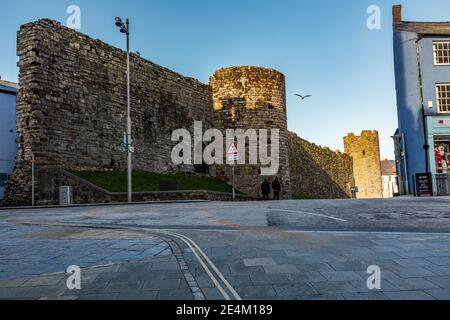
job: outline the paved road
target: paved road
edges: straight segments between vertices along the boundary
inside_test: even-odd
[[[450,198],[431,198],[425,199],[403,198],[388,200],[286,201],[276,202],[222,203],[218,202],[157,204],[0,211],[0,298],[61,299],[339,299],[450,299]],[[63,272],[70,265],[82,266],[82,290],[68,290],[65,284],[68,275]],[[382,289],[373,291],[367,288],[367,268],[373,264],[382,269]]]

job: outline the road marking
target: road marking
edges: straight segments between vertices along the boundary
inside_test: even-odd
[[[296,213],[314,216],[326,218],[331,219],[337,221],[343,222],[347,222],[347,220],[342,219],[326,215],[314,213],[307,212],[301,211],[288,210],[280,209],[262,209],[265,211],[277,211],[291,213]]]
[[[176,237],[182,238],[191,243],[199,252],[217,275],[220,279],[225,285],[237,301],[238,300],[242,300],[241,298],[235,290],[225,278],[223,275],[209,258],[199,246],[190,238],[184,235],[171,232],[167,231],[164,231],[166,234],[175,236]]]
[[[158,232],[167,236],[171,236],[177,238],[185,243],[191,250],[195,256],[210,278],[213,282],[216,287],[220,292],[225,299],[226,300],[231,300],[229,296],[220,284],[216,278],[215,278],[210,270],[203,261],[198,254],[196,250],[190,243],[190,242],[184,239],[176,234],[171,233],[162,231],[158,231]],[[151,230],[146,230],[149,231]]]
[[[229,290],[236,300],[242,300],[238,294],[214,264],[197,244],[190,238],[181,234],[175,233],[165,229],[152,229],[139,227],[116,225],[81,224],[61,222],[53,223],[36,221],[34,222],[14,222],[24,225],[33,225],[48,226],[61,227],[66,226],[82,228],[98,228],[110,230],[124,230],[140,232],[145,231],[155,234],[160,234],[177,238],[183,241],[191,250],[208,275],[222,295],[227,300],[231,300],[230,297],[205,263],[200,257],[199,254],[203,257],[206,262],[213,270]]]
[[[332,230],[328,231],[312,230],[277,230],[278,232],[283,233],[299,233],[314,234],[312,233],[321,234],[352,234],[359,235],[357,234],[365,235],[363,234],[384,235],[433,235],[439,237],[446,236],[446,237],[450,236],[450,233],[446,232],[439,233],[433,232],[412,232],[390,231],[350,231],[338,230],[334,231]],[[236,230],[238,229],[185,229],[175,228],[170,230],[176,231],[199,232],[226,232],[230,233],[245,232],[264,231],[264,229],[255,229],[247,228]],[[152,230],[157,230],[156,228]]]

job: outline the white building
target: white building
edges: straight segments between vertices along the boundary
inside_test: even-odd
[[[16,136],[16,97],[18,89],[18,85],[16,83],[0,80],[0,201],[4,196],[4,192],[5,184],[9,174],[11,173],[14,167],[17,150]]]
[[[382,170],[383,192],[383,198],[392,198],[395,196],[399,195],[399,191],[398,178],[396,170],[396,162],[392,160],[382,160],[381,163]]]

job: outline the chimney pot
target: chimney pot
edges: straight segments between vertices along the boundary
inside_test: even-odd
[[[402,6],[400,5],[394,5],[393,8],[393,21],[394,25],[402,22]]]

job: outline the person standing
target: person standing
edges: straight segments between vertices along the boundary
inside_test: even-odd
[[[275,177],[274,181],[272,183],[272,188],[274,191],[274,200],[280,200],[281,183],[280,182],[278,178],[279,177]]]
[[[265,179],[261,186],[261,191],[263,196],[263,200],[269,200],[269,196],[271,189],[270,183],[269,183],[267,179]]]

